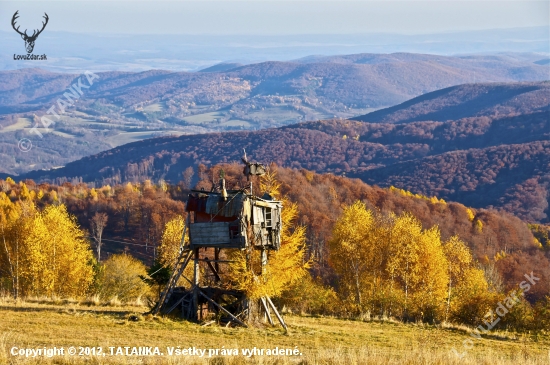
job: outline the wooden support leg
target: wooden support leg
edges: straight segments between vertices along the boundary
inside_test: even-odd
[[[221,278],[219,274],[217,269],[215,267],[210,260],[206,259],[206,262],[213,273],[216,279],[217,282],[221,281]],[[216,266],[218,266],[217,263],[216,261]]]
[[[272,308],[281,325],[282,325],[286,332],[287,331],[288,331],[287,325],[285,323],[282,317],[278,312],[276,308],[269,297],[267,296],[266,295],[266,299],[269,304]]]
[[[264,297],[262,297],[261,300],[262,305],[264,309],[266,315],[270,324],[273,326],[274,324],[273,320],[270,313],[268,306]]]

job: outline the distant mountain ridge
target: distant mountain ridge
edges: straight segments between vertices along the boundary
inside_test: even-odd
[[[198,83],[214,82],[221,85],[217,73],[259,84],[249,90],[250,95],[267,94],[297,94],[301,92],[313,97],[325,98],[347,104],[360,103],[364,106],[373,107],[401,102],[417,95],[455,85],[473,81],[475,71],[479,82],[539,81],[548,79],[548,67],[530,62],[522,62],[503,56],[475,56],[451,57],[431,55],[398,53],[394,54],[362,54],[345,56],[321,57],[318,62],[266,62],[241,66],[237,64],[222,64],[210,67],[208,72],[191,73],[155,70],[136,73],[122,72],[109,72],[97,73],[101,77],[87,95],[89,99],[103,98],[122,106],[128,106],[148,100],[173,96],[184,88],[191,88]],[[36,69],[24,69],[11,71],[0,71],[0,105],[37,104],[51,102],[80,75],[58,74]],[[312,77],[323,80],[312,84]]]
[[[231,70],[245,65],[238,63],[221,63],[216,65],[214,65],[200,70],[197,72],[223,72]]]
[[[529,113],[536,112],[548,112],[550,103],[550,81],[536,83],[515,83],[467,84],[450,87],[417,97],[398,105],[353,118],[353,120],[365,121],[373,123],[408,123],[418,121],[438,121],[455,120],[468,117],[492,116]]]
[[[332,27],[327,25],[327,34],[251,35],[224,34],[220,35],[176,34],[91,34],[49,30],[45,38],[41,38],[36,50],[37,54],[43,52],[56,57],[56,62],[48,62],[41,65],[51,71],[72,73],[76,70],[88,70],[96,72],[108,70],[140,72],[152,69],[164,69],[172,72],[187,71],[197,71],[221,62],[239,62],[247,64],[273,60],[284,61],[303,58],[309,55],[335,55],[369,53],[386,54],[396,52],[423,53],[446,55],[452,54],[511,53],[521,54],[530,53],[541,53],[540,57],[532,62],[548,56],[550,49],[548,26],[467,31],[461,31],[449,33],[408,35],[385,33],[357,34],[330,34]],[[13,61],[13,54],[24,51],[19,35],[11,29],[0,32],[4,53],[0,55],[0,71],[23,67],[23,63]],[[121,50],[126,50],[122,57]]]

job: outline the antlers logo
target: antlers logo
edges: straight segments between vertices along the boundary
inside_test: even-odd
[[[42,29],[38,30],[34,30],[33,34],[30,37],[27,33],[27,30],[24,32],[19,31],[19,25],[16,29],[16,19],[19,18],[18,11],[16,11],[12,18],[12,26],[15,31],[20,34],[22,38],[25,42],[25,46],[28,54],[32,53],[34,48],[35,42],[40,33],[44,30],[48,22],[49,18],[46,12],[44,17],[45,22],[43,22]]]

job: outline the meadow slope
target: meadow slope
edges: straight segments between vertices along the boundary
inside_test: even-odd
[[[335,319],[326,317],[311,317],[286,314],[285,318],[289,325],[289,332],[285,333],[280,327],[228,328],[213,326],[204,327],[174,318],[154,317],[140,314],[146,311],[146,307],[122,307],[88,306],[74,301],[56,302],[36,300],[15,303],[10,300],[3,299],[0,305],[0,363],[13,364],[200,364],[358,364],[425,364],[489,364],[493,365],[548,364],[550,340],[547,334],[534,335],[498,332],[486,334],[480,339],[473,339],[467,327],[437,326],[417,324],[404,324],[392,321]],[[287,348],[300,350],[302,356],[214,356],[209,359],[189,356],[168,356],[166,348],[171,346],[184,348],[219,349]],[[102,347],[108,356],[81,356],[25,359],[11,355],[10,351],[14,346],[19,348],[64,347]],[[124,356],[110,356],[108,347],[121,347],[125,346],[157,346],[165,355],[156,357]],[[464,353],[463,341],[472,339],[473,346]],[[463,356],[454,355],[453,347]]]

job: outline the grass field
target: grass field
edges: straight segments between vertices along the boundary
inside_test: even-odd
[[[108,137],[104,140],[108,143],[113,147],[115,147],[129,143],[155,137],[162,133],[162,135],[177,135],[177,136],[185,134],[185,132],[174,130],[164,130],[160,131],[138,132],[123,132],[113,136]]]
[[[39,301],[14,303],[10,300],[3,300],[0,304],[0,364],[78,364],[82,363],[105,364],[310,364],[520,364],[549,364],[550,340],[547,335],[542,336],[501,333],[479,339],[470,338],[466,329],[448,328],[427,325],[372,321],[368,322],[289,315],[285,317],[290,330],[286,334],[280,327],[228,328],[209,326],[205,327],[184,321],[141,314],[146,311],[146,307],[116,306],[90,306],[73,302],[43,303]],[[26,358],[10,354],[14,346],[19,348],[68,347],[101,347],[108,356],[62,356],[50,358]],[[242,350],[255,348],[265,349],[282,348],[300,351],[301,355],[291,356],[220,356],[208,357],[208,349],[236,349],[240,354]],[[124,347],[145,346],[158,347],[164,355],[147,357],[133,356],[111,356],[109,347]],[[204,358],[194,356],[169,356],[167,347],[207,349]],[[473,345],[461,359],[451,352],[453,346],[462,353],[462,342],[469,338],[473,339]],[[136,321],[130,320],[132,315],[136,316]]]
[[[143,109],[143,111],[148,112],[159,112],[164,110],[164,108],[162,104],[158,103],[154,103],[146,106]]]
[[[19,118],[16,123],[8,126],[2,129],[0,129],[0,133],[4,133],[11,132],[24,129],[31,126],[32,121],[28,118]]]
[[[295,121],[302,115],[290,107],[286,105],[282,105],[280,106],[275,106],[267,108],[263,110],[255,110],[248,113],[248,115],[251,119],[256,118],[262,120],[270,119],[274,120],[278,123],[284,123],[290,121]]]
[[[198,114],[186,117],[183,120],[188,123],[193,124],[199,124],[210,123],[215,121],[219,118],[224,117],[222,116],[224,115],[219,112],[210,112],[206,113]]]

